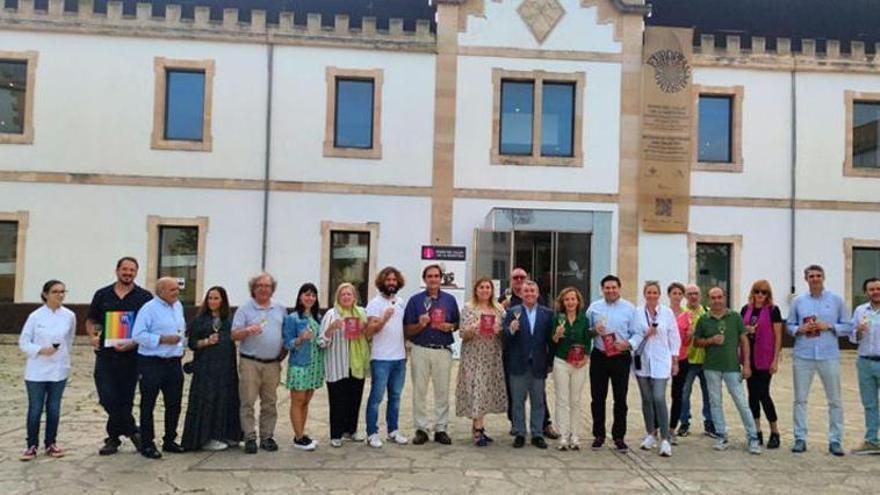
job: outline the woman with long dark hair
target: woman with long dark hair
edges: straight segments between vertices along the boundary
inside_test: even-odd
[[[19,347],[26,355],[25,381],[28,399],[27,426],[27,447],[20,457],[22,461],[32,460],[37,454],[39,439],[40,420],[45,407],[46,413],[45,454],[51,457],[62,457],[65,453],[56,443],[62,396],[70,370],[70,351],[73,344],[76,325],[76,319],[74,313],[62,305],[66,292],[65,284],[57,280],[50,280],[44,284],[41,293],[41,300],[45,303],[29,315],[19,339]]]
[[[285,319],[283,325],[283,341],[286,348],[290,350],[286,385],[290,392],[290,418],[294,433],[294,448],[310,451],[317,447],[317,442],[305,435],[305,425],[307,420],[309,404],[315,390],[322,387],[324,382],[324,349],[317,344],[320,338],[320,308],[317,300],[318,294],[317,287],[311,283],[305,283],[300,288],[296,297],[295,308]]]
[[[208,289],[197,316],[190,323],[187,330],[188,346],[194,351],[193,372],[181,446],[187,451],[200,450],[224,450],[230,445],[238,444],[242,437],[235,345],[231,338],[231,320],[227,292],[223,287],[215,286]]]

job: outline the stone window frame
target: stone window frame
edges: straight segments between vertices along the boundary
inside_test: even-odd
[[[492,73],[493,92],[492,127],[492,140],[490,152],[490,164],[497,165],[583,167],[584,163],[583,143],[584,139],[583,132],[584,98],[586,90],[586,73],[582,71],[566,73],[540,70],[524,71],[493,68]],[[533,122],[532,136],[533,146],[532,154],[528,156],[502,154],[500,150],[501,106],[501,87],[504,80],[530,81],[534,83]],[[573,155],[569,157],[541,156],[543,86],[544,82],[574,83],[575,90],[573,134]]]
[[[13,295],[13,303],[24,303],[24,286],[26,243],[26,238],[29,221],[29,212],[20,210],[12,212],[0,212],[0,221],[7,222],[17,222],[16,254],[15,275],[15,283]]]
[[[744,89],[743,85],[727,86],[712,86],[695,84],[692,91],[693,99],[692,130],[692,170],[699,171],[734,173],[743,173],[742,132]],[[731,162],[700,162],[699,157],[699,101],[701,96],[725,96],[731,98],[732,108],[730,137],[731,141]]]
[[[853,277],[853,254],[855,248],[859,248],[880,249],[880,239],[871,239],[843,238],[844,258],[844,296],[846,307],[851,309],[854,295],[852,289]]]
[[[880,103],[880,92],[863,92],[850,90],[846,90],[844,98],[845,100],[845,153],[843,165],[843,175],[847,177],[853,177],[876,178],[880,177],[880,168],[867,168],[855,167],[853,163],[853,128],[854,106],[855,102]]]
[[[323,157],[370,159],[377,160],[382,158],[382,142],[381,138],[382,118],[382,91],[384,80],[384,69],[353,69],[330,66],[325,70],[326,90],[326,101],[325,134],[323,145]],[[338,79],[373,80],[373,102],[372,143],[370,148],[335,147],[337,84]]]
[[[0,133],[0,144],[24,144],[29,145],[33,144],[35,131],[34,130],[34,102],[36,69],[38,61],[38,51],[10,51],[0,50],[0,60],[19,62],[25,62],[27,67],[26,72],[26,87],[24,117],[24,125],[21,134],[11,133]]]
[[[215,63],[213,59],[199,60],[192,60],[172,59],[161,57],[154,57],[154,66],[155,83],[154,92],[153,127],[151,138],[151,148],[158,150],[195,151],[211,152],[213,144],[212,127],[212,112],[213,86],[215,71]],[[196,141],[165,139],[167,83],[167,70],[175,70],[204,72],[204,95],[202,141]]]
[[[369,279],[367,296],[368,300],[375,296],[376,289],[371,278],[378,273],[378,245],[380,226],[379,222],[353,223],[335,222],[326,220],[321,222],[321,243],[320,278],[322,290],[318,297],[322,307],[331,307],[333,302],[327,301],[325,295],[335,290],[335,288],[329,288],[330,272],[331,231],[364,232],[370,234],[369,249],[368,274]],[[369,301],[360,301],[361,305],[365,307]]]
[[[741,293],[741,276],[742,264],[741,259],[743,235],[709,235],[689,233],[688,238],[689,267],[688,274],[688,279],[690,283],[696,283],[697,277],[697,262],[696,258],[697,250],[697,244],[702,243],[729,244],[732,246],[730,276],[730,286],[727,297],[728,304],[731,309],[736,310],[740,309]],[[703,288],[704,291],[710,288]]]
[[[154,290],[158,274],[160,227],[198,227],[197,261],[196,274],[195,305],[201,304],[204,290],[204,280],[207,238],[209,222],[209,218],[204,216],[188,218],[176,217],[164,217],[150,214],[147,218],[147,251],[146,274],[146,285],[150,290]]]

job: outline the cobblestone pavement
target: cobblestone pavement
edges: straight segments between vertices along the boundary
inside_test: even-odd
[[[299,493],[322,492],[349,493],[411,492],[476,493],[570,492],[681,493],[793,493],[797,492],[852,493],[875,492],[880,475],[880,457],[848,455],[839,459],[826,454],[827,413],[819,380],[815,380],[810,401],[809,452],[798,456],[791,454],[791,372],[788,358],[773,383],[784,447],[755,457],[746,453],[742,426],[728,398],[725,402],[732,444],[727,452],[714,452],[711,439],[698,434],[682,439],[672,458],[660,458],[657,453],[635,450],[623,455],[606,448],[596,453],[587,448],[579,452],[540,451],[530,446],[517,450],[511,449],[507,421],[501,414],[488,417],[488,433],[497,440],[493,446],[478,449],[469,442],[469,419],[455,418],[452,428],[453,445],[385,445],[381,450],[348,443],[338,450],[328,447],[326,389],[315,394],[308,429],[321,445],[314,453],[293,450],[292,431],[286,415],[289,403],[285,389],[279,389],[279,420],[276,437],[282,447],[279,452],[247,455],[238,450],[215,453],[170,454],[158,461],[142,459],[128,442],[116,456],[99,457],[96,452],[103,438],[104,413],[98,405],[91,373],[94,359],[86,345],[77,346],[73,360],[73,371],[63,400],[59,442],[69,453],[62,460],[40,456],[28,464],[17,458],[24,446],[26,402],[23,379],[23,357],[8,335],[0,340],[0,494],[25,493],[140,493],[151,494],[180,492],[237,493]],[[863,417],[858,395],[853,352],[843,358],[843,396],[846,419],[845,448],[852,448],[862,440]],[[628,443],[636,448],[643,433],[638,394],[633,380],[630,387]],[[402,401],[401,426],[410,435],[411,397],[408,383]],[[700,399],[696,393],[693,410],[699,411]],[[581,427],[588,431],[587,410]],[[589,435],[584,434],[583,441],[588,447]]]

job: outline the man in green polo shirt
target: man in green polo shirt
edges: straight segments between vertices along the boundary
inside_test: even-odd
[[[743,378],[748,378],[751,374],[749,355],[750,348],[743,323],[740,315],[726,307],[724,291],[717,286],[708,291],[710,310],[698,321],[694,336],[694,344],[698,347],[706,349],[703,371],[707,380],[712,416],[718,436],[714,449],[725,450],[728,444],[727,433],[722,403],[722,380],[739,413],[748,437],[748,451],[753,454],[760,454],[761,450],[758,442],[755,422],[749,409],[742,384]],[[741,352],[743,366],[741,370],[738,348]]]

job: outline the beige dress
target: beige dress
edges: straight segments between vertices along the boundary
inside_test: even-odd
[[[470,340],[462,342],[456,391],[456,416],[476,418],[489,413],[502,413],[507,411],[507,399],[502,358],[502,337],[499,332],[491,336],[479,335],[479,325],[481,310],[468,307],[463,311],[461,329],[476,330],[478,335]],[[503,311],[486,310],[486,314],[495,314],[496,330],[500,328],[504,315]]]

